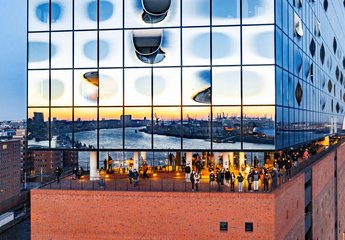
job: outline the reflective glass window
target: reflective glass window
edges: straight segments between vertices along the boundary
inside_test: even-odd
[[[74,148],[79,149],[91,149],[98,148],[97,141],[97,108],[74,108]]]
[[[145,68],[140,69],[125,69],[125,81],[124,79],[125,87],[125,93],[124,91],[125,97],[124,104],[127,106],[134,106],[151,105],[151,84],[152,82],[151,69]]]
[[[122,42],[122,31],[100,31],[99,34],[99,39],[98,43],[99,49],[99,66],[102,67],[121,67],[123,63],[122,58],[123,45]]]
[[[74,28],[77,29],[97,29],[98,10],[97,9],[98,1],[96,0],[87,1],[83,0],[74,0]]]
[[[270,23],[274,23],[274,2],[276,1],[268,0],[243,0],[242,3],[242,23],[245,24],[251,24]]]
[[[121,149],[123,146],[123,130],[122,126],[121,117],[123,114],[123,109],[121,108],[100,108],[99,111],[99,144],[100,148],[106,148]]]
[[[62,0],[56,1],[58,0],[52,0],[51,3],[51,8],[52,12],[51,17],[51,30],[71,30],[72,28],[72,5],[73,1],[67,0]]]
[[[94,69],[85,69],[83,70],[74,70],[74,105],[77,106],[96,106],[97,104],[98,92],[98,72]]]
[[[230,0],[232,1],[226,0],[212,0],[212,24],[217,25],[224,25],[239,24],[240,22],[240,0]]]
[[[99,3],[99,26],[101,29],[108,28],[121,28],[122,26],[122,20],[123,16],[122,15],[123,11],[122,0],[100,0]]]
[[[49,109],[47,108],[28,108],[28,124],[27,128],[28,134],[28,148],[48,148],[49,146],[49,121],[48,123],[49,115]]]
[[[213,67],[212,72],[212,105],[241,105],[241,82],[240,78],[241,76],[240,67]]]
[[[153,105],[181,105],[181,68],[154,68],[153,71]]]
[[[97,38],[97,32],[95,31],[89,31],[79,32],[79,31],[74,33],[74,67],[79,68],[97,67],[97,45],[98,47]]]
[[[51,98],[50,96],[52,106],[72,106],[72,95],[73,77],[72,70],[52,70],[51,73],[51,80],[50,84],[51,88]]]
[[[28,15],[29,13],[28,19],[30,24],[29,25],[29,31],[48,31],[49,29],[49,20],[50,16],[49,11],[50,6],[49,5],[49,0],[32,0],[28,1]]]
[[[241,49],[240,42],[240,27],[212,27],[212,65],[240,65],[240,50]]]
[[[195,0],[191,1],[182,1],[182,10],[183,8],[182,15],[182,24],[185,26],[192,26],[209,25],[210,23],[210,1],[208,0]]]
[[[211,104],[211,97],[212,93],[211,84],[211,73],[210,68],[183,68],[183,74],[182,93],[183,91],[182,100],[183,105],[200,105]]]
[[[65,149],[72,148],[73,139],[72,134],[73,130],[72,113],[72,108],[52,108],[51,111],[51,125],[50,123],[51,131],[51,147],[54,148]]]
[[[242,29],[242,35],[243,43],[242,41],[243,57],[243,64],[274,64],[275,60],[274,51],[275,46],[274,41],[274,25],[270,26],[244,26]]]
[[[47,33],[29,33],[28,40],[28,68],[31,69],[49,68],[49,34]],[[56,53],[56,50],[55,45],[51,45],[51,56],[54,57]]]
[[[184,28],[182,35],[183,36],[182,57],[183,65],[210,65],[210,35],[209,28]]]
[[[243,104],[255,104],[253,105],[262,104],[275,104],[275,71],[274,66],[249,66],[247,67],[243,67]]]
[[[99,105],[102,106],[117,106],[122,105],[123,101],[123,71],[120,69],[100,69],[99,72]]]
[[[52,55],[51,60],[51,68],[72,68],[72,33],[70,32],[52,32],[51,35],[51,51]]]
[[[49,106],[49,89],[50,85],[49,76],[49,71],[47,70],[39,71],[35,70],[37,71],[29,71],[28,74],[28,105],[29,107],[34,106]]]

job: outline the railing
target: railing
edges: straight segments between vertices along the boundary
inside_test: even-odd
[[[29,191],[24,191],[19,194],[5,200],[1,202],[0,207],[0,214],[1,214],[8,211],[16,211],[20,209],[24,209],[29,207],[30,205],[30,195]]]

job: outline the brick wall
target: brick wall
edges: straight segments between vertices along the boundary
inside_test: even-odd
[[[343,240],[345,237],[345,144],[343,144],[338,148],[337,155],[337,177],[338,175],[337,182],[338,187],[337,189],[337,193],[338,201],[337,199],[338,209],[338,240]]]

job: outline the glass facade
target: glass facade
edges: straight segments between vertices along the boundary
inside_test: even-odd
[[[328,135],[335,125],[339,128],[342,121],[345,96],[344,65],[343,35],[334,35],[342,30],[339,19],[329,19],[328,11],[335,17],[338,1],[331,2],[326,13],[322,1],[303,1],[303,5],[285,0],[159,0],[28,0],[28,128],[29,148],[73,149],[84,150],[97,149],[111,151],[122,156],[131,151],[141,150],[153,155],[157,152],[164,154],[173,151],[232,151],[264,151],[284,148]],[[326,27],[335,20],[339,23],[333,28]],[[318,22],[325,26],[318,31]]]

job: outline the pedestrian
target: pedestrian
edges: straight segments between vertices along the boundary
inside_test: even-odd
[[[230,191],[234,192],[235,179],[235,175],[233,171],[231,174],[230,181],[230,182],[231,188],[230,186]]]
[[[134,168],[133,175],[134,183],[134,187],[138,186],[139,176],[139,174],[137,170],[135,169]]]
[[[192,191],[194,191],[195,178],[194,177],[195,173],[193,169],[190,174],[190,178],[189,178],[192,185]]]
[[[268,192],[269,186],[269,181],[270,177],[268,173],[266,173],[268,172],[264,173],[264,192]]]
[[[196,191],[199,191],[199,187],[200,177],[199,171],[198,171],[194,174],[194,178]]]
[[[224,185],[225,174],[225,170],[223,167],[221,170],[221,185]]]
[[[129,168],[128,172],[128,176],[130,183],[131,184],[132,184],[133,174],[132,168]]]
[[[241,171],[237,177],[238,183],[238,188],[239,192],[242,192],[242,187],[243,177],[241,173]]]
[[[248,192],[252,192],[252,188],[253,176],[253,172],[254,174],[253,170],[252,168],[247,177],[248,185]]]
[[[190,178],[191,168],[188,163],[187,166],[185,168],[185,182],[190,182]]]
[[[215,176],[213,171],[211,171],[209,178],[210,184],[210,188],[213,189],[214,187]]]
[[[276,189],[277,188],[278,180],[278,173],[277,168],[273,168],[273,170],[271,174],[272,178],[272,181],[273,189]]]
[[[286,179],[286,170],[285,165],[284,165],[281,170],[280,176],[281,174],[282,183],[285,183]]]
[[[216,179],[218,187],[217,191],[221,191],[221,186],[222,178],[221,173],[218,169],[217,172]]]
[[[254,191],[257,192],[258,190],[258,185],[260,177],[259,173],[255,170],[253,174],[253,175],[252,179],[253,177],[254,187]]]
[[[146,163],[144,164],[143,165],[143,179],[146,178],[148,178],[147,171],[148,171],[148,167]]]
[[[229,169],[227,167],[225,174],[225,181],[227,186],[229,186],[229,183],[231,176]]]
[[[299,157],[297,152],[294,152],[293,157],[293,162],[295,167],[299,166],[298,165],[298,161]]]
[[[99,171],[99,184],[102,188],[105,184],[105,180],[106,170],[102,167]]]
[[[74,167],[72,171],[72,180],[76,180],[77,176],[77,173],[78,171],[76,167]]]
[[[257,168],[259,161],[257,158],[257,156],[254,156],[254,168]]]
[[[57,179],[57,183],[60,183],[60,178],[62,171],[58,165],[55,170],[55,174]]]

